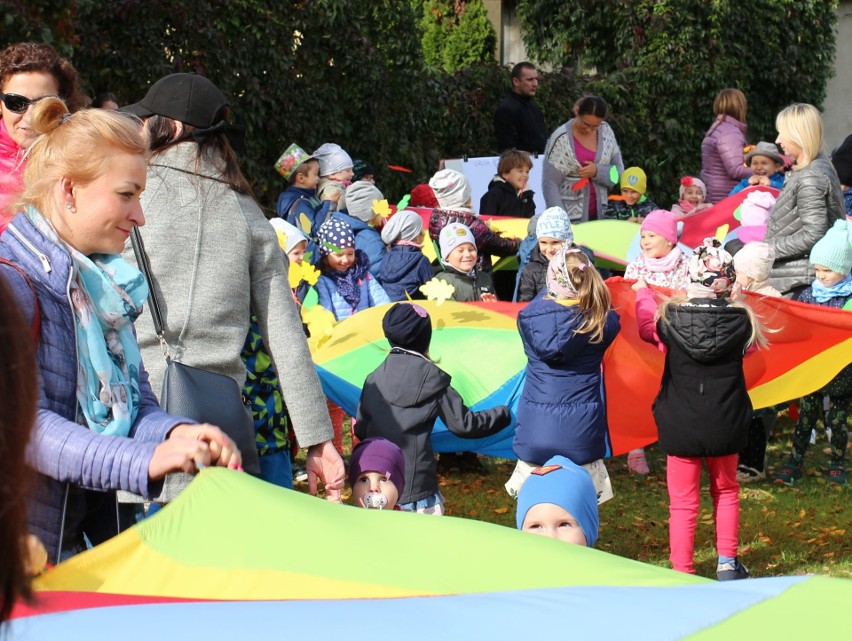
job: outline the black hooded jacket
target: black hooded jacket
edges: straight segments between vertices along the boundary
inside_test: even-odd
[[[752,328],[746,309],[731,306],[723,299],[693,299],[686,304],[668,306],[664,319],[657,321],[657,331],[661,341],[668,347],[661,387],[652,409],[658,426],[660,448],[670,455],[688,457],[722,456],[736,453],[745,445],[747,430],[753,412],[743,371],[743,359]]]
[[[415,502],[438,492],[437,468],[430,437],[436,418],[441,418],[451,433],[463,438],[481,438],[495,433],[510,424],[510,412],[506,406],[475,412],[469,410],[458,393],[451,386],[451,377],[425,357],[415,352],[394,348],[382,365],[367,377],[362,392],[356,416],[355,434],[360,439],[372,437],[384,437],[400,447],[405,457],[405,491],[399,500],[400,504]]]

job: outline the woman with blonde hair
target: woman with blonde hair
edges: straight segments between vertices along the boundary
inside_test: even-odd
[[[28,505],[29,530],[43,541],[54,563],[86,549],[85,536],[94,545],[114,535],[132,523],[133,507],[117,505],[115,492],[122,489],[151,498],[159,493],[166,473],[181,471],[191,472],[208,465],[239,467],[242,459],[232,440],[214,425],[192,423],[161,411],[150,387],[132,327],[149,293],[143,276],[119,256],[132,229],[145,223],[139,199],[146,183],[147,149],[137,120],[115,112],[88,110],[71,115],[61,99],[47,96],[34,106],[30,127],[39,135],[31,147],[16,215],[0,240],[0,268],[37,340],[39,406],[28,461],[38,474]]]
[[[713,109],[717,117],[705,135],[701,145],[702,164],[701,177],[707,188],[706,201],[714,204],[725,198],[733,187],[744,178],[751,176],[752,170],[744,165],[744,155],[747,107],[746,98],[742,91],[734,88],[726,88],[719,92],[714,101]]]
[[[786,155],[794,159],[793,171],[789,172],[769,219],[765,241],[775,252],[776,258],[770,277],[770,284],[785,296],[794,298],[814,280],[814,271],[808,260],[811,249],[835,221],[846,216],[842,190],[834,167],[822,151],[823,139],[823,127],[821,115],[814,105],[795,103],[782,110],[776,117],[777,141]]]

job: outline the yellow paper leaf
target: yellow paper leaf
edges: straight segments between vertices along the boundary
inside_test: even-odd
[[[729,231],[729,224],[724,224],[717,228],[715,235],[715,238],[721,242],[723,242]]]
[[[385,219],[389,217],[392,212],[389,205],[387,200],[385,199],[383,200],[374,200],[372,203],[373,209],[373,213],[378,215]]]
[[[302,213],[299,216],[299,222],[301,227],[301,231],[307,235],[309,235],[311,232],[312,225],[310,220],[306,214]]]
[[[332,312],[319,305],[316,305],[309,308],[302,307],[302,321],[307,325],[310,336],[309,342],[312,349],[317,349],[331,337],[336,320]]]
[[[449,283],[439,278],[434,278],[423,285],[418,289],[430,300],[434,300],[439,307],[444,302],[451,299],[455,291],[455,287]]]

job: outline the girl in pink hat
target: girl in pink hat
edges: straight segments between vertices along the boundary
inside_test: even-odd
[[[654,210],[642,222],[640,233],[641,254],[626,267],[625,280],[641,280],[649,284],[674,290],[684,290],[689,282],[687,258],[677,246],[677,221],[674,213],[664,210]],[[635,449],[628,454],[628,468],[630,472],[646,475],[650,472],[643,449]]]

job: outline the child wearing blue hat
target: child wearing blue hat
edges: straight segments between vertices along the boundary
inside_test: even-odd
[[[542,466],[533,470],[519,492],[517,504],[516,523],[519,530],[553,538],[569,543],[593,547],[598,537],[599,527],[598,505],[595,486],[588,472],[565,457],[557,455],[551,458]]]
[[[535,226],[536,244],[529,255],[529,261],[519,273],[518,302],[528,302],[534,299],[545,286],[546,276],[549,261],[556,255],[565,243],[572,243],[574,238],[569,217],[562,207],[557,206],[548,208],[539,216]]]

